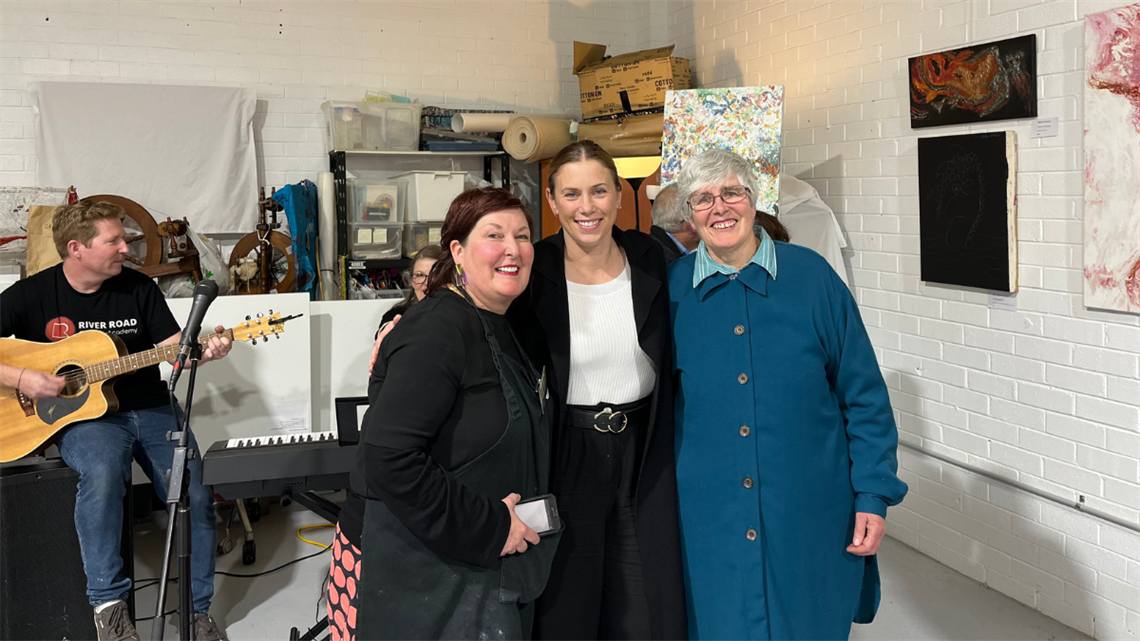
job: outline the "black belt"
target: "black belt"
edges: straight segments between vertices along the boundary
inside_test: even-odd
[[[567,406],[564,415],[564,423],[570,426],[594,430],[605,433],[620,433],[631,426],[637,428],[648,423],[651,409],[648,397],[632,403],[622,404],[615,404],[603,403],[592,407],[571,405]]]

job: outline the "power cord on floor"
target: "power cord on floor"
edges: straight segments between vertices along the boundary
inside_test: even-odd
[[[321,616],[321,603],[327,599],[329,583],[331,580],[331,567],[326,570],[326,576],[322,582],[315,609],[314,623],[319,623]]]
[[[297,530],[297,537],[301,540],[305,542],[322,548],[326,550],[330,549],[332,546],[331,544],[327,545],[316,541],[313,541],[302,536],[301,532],[308,529],[321,528],[331,528],[336,526],[333,524],[318,524],[314,525],[310,525],[301,527]]]
[[[240,578],[253,578],[263,576],[274,573],[296,563],[313,558],[330,550],[331,546],[326,547],[322,544],[310,541],[306,541],[323,548],[322,550],[306,556],[298,558],[271,569],[258,573],[246,574],[232,573],[220,571],[214,573],[218,575]],[[146,579],[133,587],[136,594],[139,590],[159,584],[159,579]],[[169,581],[174,582],[178,578],[170,578]]]
[[[289,566],[302,561],[307,560],[328,552],[330,548],[326,548],[317,552],[291,561],[274,568],[262,572],[251,574],[241,574],[216,571],[215,574],[225,576],[239,578],[251,578],[263,576],[276,572]]]

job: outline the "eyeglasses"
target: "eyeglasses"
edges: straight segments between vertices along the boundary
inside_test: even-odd
[[[738,203],[749,197],[751,192],[747,187],[741,186],[730,186],[722,189],[720,194],[716,195],[706,192],[699,193],[691,197],[687,202],[692,211],[704,211],[712,208],[717,198],[719,198],[727,205]]]
[[[417,285],[422,284],[428,279],[428,274],[420,272],[416,272],[412,274],[411,279],[412,283]]]

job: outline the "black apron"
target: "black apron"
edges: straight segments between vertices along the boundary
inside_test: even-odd
[[[535,600],[546,586],[561,531],[545,536],[538,546],[529,546],[526,552],[503,557],[495,567],[487,569],[439,556],[428,549],[396,517],[381,500],[366,500],[362,540],[363,559],[359,589],[357,637],[360,641],[379,639],[522,639],[525,631],[519,607]],[[491,449],[450,473],[454,479],[472,491],[497,501],[515,492],[525,499],[549,492],[551,420],[539,395],[540,378],[529,361],[521,365],[505,354],[477,307],[500,379],[508,412],[508,422],[502,437]]]

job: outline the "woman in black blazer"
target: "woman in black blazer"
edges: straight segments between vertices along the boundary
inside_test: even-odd
[[[612,158],[593,142],[583,141],[564,148],[551,162],[547,196],[564,229],[537,244],[530,286],[512,305],[509,316],[527,352],[546,367],[556,421],[551,486],[566,526],[547,587],[538,601],[534,632],[535,639],[680,639],[688,636],[681,568],[673,430],[672,353],[664,256],[649,235],[615,228],[620,185]]]

